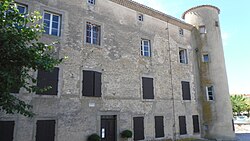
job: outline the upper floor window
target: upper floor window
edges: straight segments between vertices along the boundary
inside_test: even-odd
[[[18,9],[20,14],[26,14],[27,12],[27,6],[26,5],[18,4],[17,5],[17,9]]]
[[[193,133],[199,133],[200,131],[199,118],[199,116],[197,115],[192,115],[193,123]]]
[[[89,4],[95,5],[95,0],[87,0]]]
[[[179,28],[179,34],[183,36],[184,34],[184,30],[181,28]]]
[[[213,86],[207,86],[206,89],[207,100],[211,101],[214,100],[214,90]]]
[[[142,78],[142,83],[143,95],[143,99],[154,99],[154,91],[153,82],[153,78],[143,77]]]
[[[150,57],[151,55],[151,49],[150,44],[150,40],[143,40],[145,39],[141,40],[141,55],[144,56]]]
[[[188,64],[187,50],[185,49],[179,48],[179,55],[180,63],[187,64]]]
[[[203,59],[202,57],[203,61],[204,62],[209,62],[209,55],[207,54],[203,54]]]
[[[179,131],[180,135],[184,135],[187,134],[186,121],[186,117],[184,116],[179,116]]]
[[[164,117],[162,116],[155,116],[155,137],[158,138],[164,137]]]
[[[199,30],[201,34],[205,34],[206,33],[206,29],[204,25],[200,26],[199,25]]]
[[[44,12],[43,18],[44,26],[45,34],[53,35],[58,36],[60,35],[60,22],[61,18],[60,20],[61,17],[57,14],[52,13],[48,12]]]
[[[55,141],[55,137],[56,121],[54,120],[37,120],[36,125],[36,136],[35,134],[36,141]]]
[[[218,27],[219,27],[219,22],[217,21],[215,21],[215,26]]]
[[[138,14],[138,19],[139,21],[143,21],[144,20],[143,15],[144,14]]]
[[[101,97],[101,73],[99,72],[83,70],[83,74],[82,93],[83,96],[100,97]]]
[[[3,141],[13,141],[14,131],[15,121],[0,121],[0,140]]]
[[[92,44],[100,45],[100,36],[101,32],[100,30],[100,26],[99,26],[95,24],[93,24],[89,22],[87,22],[86,27],[86,42]]]
[[[182,89],[182,94],[183,100],[191,100],[190,89],[190,83],[185,81],[181,81]]]

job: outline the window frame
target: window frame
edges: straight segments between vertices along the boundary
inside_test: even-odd
[[[208,63],[210,61],[209,57],[210,58],[208,53],[204,53],[203,55],[202,53],[202,60],[204,63]],[[205,56],[207,56],[207,59],[205,59]]]
[[[184,36],[184,29],[180,28],[179,29],[179,34],[180,36]]]
[[[161,138],[165,137],[164,130],[164,116],[156,116],[154,117],[155,121],[155,138]],[[163,131],[158,131],[161,130]],[[160,124],[161,123],[163,124]]]
[[[193,127],[193,133],[196,134],[200,133],[200,124],[199,115],[192,115]],[[196,123],[196,124],[195,125],[195,123]]]
[[[50,25],[48,28],[49,29],[49,33],[44,32],[44,34],[55,36],[56,36],[60,37],[61,33],[61,21],[62,17],[61,14],[56,13],[46,10],[44,10],[43,13],[43,20],[44,28],[46,27],[45,24],[44,20],[45,21],[49,21]],[[52,23],[53,25],[53,16],[58,16],[58,23],[57,21],[58,25],[57,30],[57,35],[52,34],[52,29],[54,29]],[[48,20],[49,19],[45,19],[45,14],[49,14],[50,15],[50,19]]]
[[[207,33],[205,25],[201,25],[200,27],[199,25],[199,30],[200,34],[206,34]]]
[[[141,39],[141,56],[147,57],[151,57],[152,56],[151,51],[151,44],[150,40],[146,39]],[[146,46],[145,47],[145,42],[148,42],[147,48],[149,49],[147,50],[145,50]],[[148,53],[147,55],[145,54]]]
[[[179,63],[184,64],[188,64],[188,53],[187,49],[183,48],[179,48]]]
[[[102,73],[97,71],[89,70],[82,70],[82,86],[81,97],[102,97]],[[84,72],[85,73],[92,73],[92,77],[90,74],[87,76],[91,78],[84,78],[85,76]],[[88,79],[92,79],[90,80],[92,84],[88,83],[87,82]],[[98,92],[96,91],[96,87],[98,87]],[[88,84],[88,86],[85,86],[85,84]],[[96,78],[97,77],[98,77],[100,78]],[[90,90],[91,92],[88,91]],[[100,79],[100,82],[99,80]],[[97,81],[99,82],[96,82]],[[91,86],[93,87],[90,87]]]
[[[187,101],[187,100],[191,100],[191,96],[190,83],[189,81],[181,81],[181,85],[182,89],[181,87],[182,93],[182,100]],[[188,87],[187,91],[185,91],[186,86],[185,88],[186,84]]]
[[[85,31],[86,29],[85,34],[85,43],[94,45],[101,46],[101,26],[92,22],[87,21],[85,27]],[[90,36],[88,36],[88,32],[90,32]],[[93,37],[95,36],[93,35],[97,34],[97,37]],[[90,25],[90,31],[88,28]],[[94,30],[95,27],[97,31]],[[96,41],[94,41],[94,38],[95,38]],[[96,33],[94,33],[95,31]],[[90,39],[90,43],[89,41]]]
[[[93,5],[95,5],[96,1],[94,0],[87,0],[87,3]]]
[[[140,13],[138,15],[138,20],[142,22],[144,21],[144,15]]]
[[[144,140],[145,138],[145,121],[143,116],[139,116],[137,117],[133,117],[133,139],[136,140]],[[142,126],[136,126],[137,123],[135,121],[137,120],[142,120]],[[143,130],[143,132],[138,132],[138,133],[142,133],[142,135],[138,137],[137,130],[138,131],[139,129],[139,131]]]
[[[142,86],[141,84],[142,90],[142,96],[143,100],[154,100],[155,96],[154,98],[154,78],[150,77],[146,77],[144,75],[141,79],[142,83],[141,81]],[[151,83],[152,85],[150,88],[146,86],[147,87],[143,87],[148,84]],[[149,94],[149,90],[147,90],[151,88],[153,90],[150,92],[153,92]]]
[[[212,85],[208,86],[206,86],[206,95],[207,101],[214,101],[215,100],[214,95],[214,86]],[[209,90],[209,88],[212,88],[212,90]],[[209,98],[213,97],[212,98],[212,99]],[[209,95],[209,93],[210,93],[210,94]],[[212,94],[212,95],[211,96],[211,94]]]
[[[22,14],[27,14],[28,12],[28,6],[24,4],[20,3],[16,3],[16,5],[17,7],[16,7],[19,11],[18,7],[20,6],[20,7],[24,7],[25,9],[24,13],[20,13],[20,10],[19,13]]]
[[[182,135],[187,135],[187,125],[186,116],[180,116],[178,117],[179,121],[179,134]],[[184,125],[180,124],[182,123],[180,122],[184,122]],[[183,120],[184,121],[182,121],[182,120]],[[183,128],[182,129],[182,127],[183,127]]]

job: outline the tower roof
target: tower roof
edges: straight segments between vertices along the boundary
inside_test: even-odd
[[[206,7],[213,8],[217,10],[219,15],[220,11],[220,9],[218,7],[210,5],[201,5],[199,6],[193,7],[184,12],[182,16],[182,19],[185,19],[185,14],[186,14],[191,11],[195,9]]]

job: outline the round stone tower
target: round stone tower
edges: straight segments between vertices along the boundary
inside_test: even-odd
[[[233,140],[235,137],[233,125],[233,121],[232,108],[230,100],[226,70],[225,65],[224,55],[219,20],[219,16],[220,10],[216,7],[209,5],[203,5],[201,6],[194,7],[188,10],[183,14],[183,18],[186,22],[195,26],[197,30],[194,30],[194,38],[196,42],[195,46],[197,47],[196,52],[197,50],[198,67],[200,79],[200,94],[199,99],[201,107],[201,135],[206,138],[211,139]]]

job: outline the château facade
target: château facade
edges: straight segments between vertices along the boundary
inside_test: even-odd
[[[29,13],[36,10],[42,13],[45,32],[42,37],[42,41],[49,43],[56,41],[60,42],[56,49],[57,57],[61,58],[68,55],[68,58],[51,72],[40,71],[32,73],[34,77],[38,79],[37,86],[42,87],[49,85],[53,88],[46,92],[38,94],[34,93],[28,93],[22,89],[15,95],[33,105],[33,112],[37,114],[32,119],[18,115],[7,115],[0,112],[0,130],[6,129],[0,135],[3,140],[24,141],[85,141],[89,135],[96,133],[101,137],[101,141],[122,141],[120,133],[127,129],[133,132],[132,140],[174,140],[187,137],[214,139],[234,140],[231,105],[229,95],[219,20],[220,9],[210,5],[197,6],[186,11],[183,15],[185,22],[156,10],[130,0],[16,0],[20,12]]]

